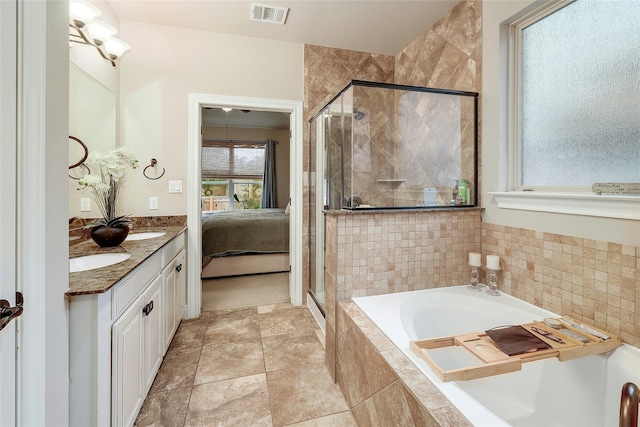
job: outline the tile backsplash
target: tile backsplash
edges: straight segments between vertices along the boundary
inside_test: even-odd
[[[628,344],[640,347],[640,246],[631,246],[481,222],[481,209],[460,210],[347,214],[340,212],[327,215],[326,263],[328,280],[327,293],[334,293],[336,303],[353,297],[463,284],[469,281],[468,252],[475,251],[485,255],[494,254],[501,256],[501,269],[498,276],[498,289],[531,303],[559,314],[568,315],[619,336]],[[331,306],[326,308],[328,318],[335,313]],[[485,272],[482,268],[482,280],[486,283]],[[333,294],[326,301],[334,301]]]
[[[538,306],[594,325],[619,336],[627,343],[640,347],[640,247],[518,228],[482,223],[482,242],[483,254],[500,254],[502,266],[499,289]]]

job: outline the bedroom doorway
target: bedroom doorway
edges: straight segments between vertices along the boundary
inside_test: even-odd
[[[252,209],[263,205],[257,200],[262,190],[262,180],[256,177],[257,172],[245,171],[224,172],[207,170],[203,172],[203,157],[209,154],[222,155],[223,161],[217,162],[226,166],[230,164],[262,163],[255,158],[264,158],[266,140],[276,140],[276,165],[286,163],[288,167],[281,167],[276,170],[277,193],[270,206],[277,211],[288,211],[288,253],[285,261],[279,253],[272,254],[276,259],[263,255],[258,255],[257,261],[241,262],[239,266],[234,265],[246,258],[230,253],[225,259],[213,260],[223,263],[212,269],[219,272],[221,268],[231,268],[230,275],[223,271],[219,274],[231,276],[219,295],[224,295],[224,288],[247,287],[246,296],[269,304],[268,298],[278,298],[273,292],[283,292],[282,283],[287,281],[288,301],[297,306],[302,303],[302,102],[195,94],[189,94],[189,203],[188,217],[189,253],[187,318],[198,317],[205,306],[201,278],[203,251],[203,222],[212,214],[223,214],[230,211],[250,215],[267,209]],[[269,126],[264,120],[273,122],[277,118],[281,132],[274,137],[259,133],[254,129]],[[249,280],[245,274],[267,273]],[[262,284],[264,289],[250,290],[257,283]],[[267,248],[264,252],[283,252]],[[211,253],[226,250],[214,249]],[[203,187],[203,176],[207,183]]]
[[[203,243],[202,290],[202,311],[210,311],[289,302],[289,246],[290,122],[290,113],[230,107],[204,106],[201,111],[202,129],[201,155]]]

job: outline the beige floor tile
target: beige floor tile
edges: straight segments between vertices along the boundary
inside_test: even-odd
[[[204,341],[204,345],[215,343],[222,343],[251,340],[260,341],[260,328],[255,310],[251,312],[244,310],[239,313],[234,312],[214,317],[210,320],[205,333]]]
[[[272,423],[269,407],[269,400],[265,373],[251,376],[198,385],[193,387],[186,418],[185,426],[194,427],[199,426],[206,427],[229,426],[248,426],[257,427],[264,426],[271,427]]]
[[[352,415],[350,411],[346,411],[331,415],[297,423],[291,424],[286,427],[359,427]]]
[[[171,344],[170,349],[198,347],[202,346],[207,325],[208,325],[209,321],[205,319],[198,319],[196,320],[187,320],[181,322]]]
[[[349,409],[337,384],[333,383],[323,363],[314,364],[308,364],[301,368],[291,368],[267,372],[267,378],[273,421],[274,426],[283,426],[346,411]]]
[[[259,315],[260,328],[262,338],[279,335],[287,335],[296,336],[309,334],[314,331],[315,325],[304,312],[305,308],[293,308],[288,310],[275,311]]]
[[[152,425],[178,427],[185,425],[214,427],[275,426],[320,427],[356,427],[355,422],[337,385],[333,383],[324,365],[323,335],[307,308],[293,307],[287,302],[275,302],[244,308],[243,293],[234,295],[235,305],[204,312],[199,319],[183,321],[180,326],[140,413],[136,424],[140,427]]]
[[[199,362],[194,384],[200,384],[252,375],[265,372],[262,346],[260,340],[247,340],[245,341],[207,345],[202,347],[202,351]]]
[[[291,309],[294,307],[288,302],[284,303],[270,304],[265,304],[257,306],[256,308],[258,312],[258,314],[264,314],[276,311],[287,310]]]
[[[297,336],[279,335],[263,338],[262,343],[264,356],[265,366],[267,372],[286,368],[303,367],[309,364],[324,362],[325,356],[323,347],[315,334]]]
[[[149,395],[145,401],[134,425],[138,427],[155,426],[179,427],[183,425],[185,420],[188,405],[191,394],[191,386],[187,387],[163,391]]]
[[[161,366],[152,386],[150,393],[156,393],[160,391],[188,387],[193,386],[195,376],[199,361],[201,351],[201,347],[196,348],[174,349],[168,352]]]

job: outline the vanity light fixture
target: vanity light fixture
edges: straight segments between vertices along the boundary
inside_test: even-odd
[[[87,45],[95,47],[101,56],[108,61],[115,67],[117,60],[131,47],[127,43],[113,36],[117,34],[117,30],[109,24],[95,19],[102,15],[102,11],[97,7],[87,1],[81,0],[70,0],[70,14],[69,25],[70,27],[69,40],[71,47],[75,43]]]

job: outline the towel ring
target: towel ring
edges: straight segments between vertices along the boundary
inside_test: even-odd
[[[163,168],[163,170],[161,174],[155,178],[153,178],[147,175],[146,172],[148,168],[152,167],[156,168],[155,167],[157,163],[157,159],[153,158],[152,158],[150,162],[150,165],[146,166],[143,171],[143,174],[147,179],[154,180],[160,179],[165,173],[165,168]]]
[[[84,163],[80,164],[79,167],[81,167],[85,168],[87,172],[85,175],[91,174],[91,171],[89,167]],[[69,174],[69,178],[73,179],[74,180],[80,180],[81,178],[82,177],[77,177],[77,178]]]
[[[69,166],[69,169],[73,169],[83,164],[87,158],[88,156],[88,148],[85,143],[78,138],[73,136],[69,135],[69,139],[71,139],[79,143],[83,149],[84,150],[84,154],[80,161],[76,163]]]

